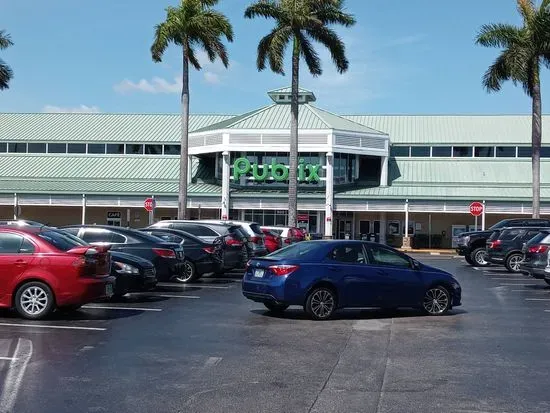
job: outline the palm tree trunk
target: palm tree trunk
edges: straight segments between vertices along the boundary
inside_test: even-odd
[[[540,163],[541,141],[542,132],[541,113],[542,113],[541,104],[540,76],[537,76],[533,86],[532,101],[532,176],[533,192],[532,215],[533,218],[540,218]]]
[[[298,184],[297,180],[298,158],[298,124],[299,104],[298,100],[299,86],[299,48],[298,39],[294,36],[294,41],[292,61],[291,113],[291,120],[289,164],[289,184],[288,188],[289,206],[288,225],[292,227],[297,227],[297,194]]]
[[[188,142],[189,120],[189,104],[190,100],[189,93],[189,70],[188,49],[188,45],[184,45],[183,50],[183,65],[182,86],[181,105],[182,103],[181,122],[181,142],[180,165],[179,190],[178,197],[178,219],[188,219],[187,202],[188,170],[189,157],[188,154]]]

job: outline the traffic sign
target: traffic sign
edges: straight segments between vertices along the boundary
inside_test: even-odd
[[[481,202],[472,202],[470,205],[470,213],[475,217],[481,216],[483,214],[484,206]]]
[[[156,202],[154,198],[146,198],[144,202],[144,207],[146,211],[151,212],[153,211],[156,206]]]

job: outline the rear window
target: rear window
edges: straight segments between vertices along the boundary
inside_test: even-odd
[[[488,241],[493,241],[499,238],[499,236],[501,232],[502,231],[494,231],[488,239]]]
[[[521,235],[525,234],[525,230],[519,229],[514,229],[512,230],[506,230],[502,231],[498,239],[504,241],[508,240],[512,240],[518,236]]]
[[[193,235],[198,236],[206,236],[210,237],[217,236],[219,235],[213,230],[205,226],[201,225],[191,224],[179,223],[175,223],[171,225],[175,229],[179,229],[188,232]]]
[[[72,235],[50,230],[51,231],[47,231],[41,232],[37,234],[40,238],[44,240],[58,249],[65,252],[69,250],[79,246],[83,246],[87,245],[85,242],[73,236]]]
[[[304,257],[309,255],[316,250],[319,246],[318,244],[311,242],[301,242],[299,243],[293,244],[268,255],[270,257],[284,259],[295,258],[299,258]]]
[[[550,234],[546,233],[540,233],[536,235],[530,240],[529,239],[529,244],[537,244],[541,243],[546,244],[550,243]]]
[[[263,234],[261,229],[260,225],[256,223],[253,223],[249,225],[252,230],[255,234],[261,235]]]

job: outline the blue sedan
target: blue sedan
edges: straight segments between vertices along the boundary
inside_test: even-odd
[[[263,303],[270,311],[282,312],[292,305],[300,305],[314,320],[328,320],[338,308],[360,308],[369,307],[391,309],[402,307],[420,308],[428,315],[442,315],[448,312],[452,307],[461,305],[461,288],[457,280],[448,272],[422,264],[403,253],[381,244],[358,241],[311,241],[294,244],[262,258],[256,258],[248,262],[242,285],[242,289],[244,296],[254,301]]]

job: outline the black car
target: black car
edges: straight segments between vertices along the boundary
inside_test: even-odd
[[[517,273],[521,272],[520,263],[523,258],[523,254],[522,249],[524,244],[540,233],[541,228],[531,227],[517,227],[515,228],[505,228],[494,231],[487,241],[486,247],[487,249],[487,261],[493,264],[497,264],[504,265],[509,272]]]
[[[550,229],[540,231],[535,237],[526,242],[522,249],[523,255],[523,259],[520,264],[521,271],[525,272],[537,279],[544,279],[546,283],[550,285],[550,258],[549,254],[550,250]]]
[[[215,243],[209,243],[195,236],[184,231],[168,228],[146,228],[139,231],[163,239],[164,241],[178,243],[183,247],[185,256],[185,271],[181,276],[174,278],[178,281],[184,283],[191,282],[201,277],[203,274],[219,272],[222,266],[223,247],[221,242]]]
[[[72,226],[60,227],[64,230],[93,245],[111,245],[110,250],[122,252],[137,256],[152,262],[155,267],[157,280],[166,281],[182,274],[184,270],[184,254],[183,249],[179,244],[166,242],[158,238],[133,229],[111,226],[87,225],[80,225],[76,226]]]
[[[247,248],[243,239],[243,233],[239,230],[239,226],[235,225],[212,223],[207,223],[195,221],[173,220],[159,221],[146,229],[155,228],[168,228],[181,230],[191,234],[209,243],[221,243],[223,251],[222,267],[216,273],[222,273],[237,268],[244,268],[247,261]]]
[[[111,251],[111,275],[116,277],[115,289],[113,298],[119,298],[125,294],[133,292],[145,292],[154,289],[157,284],[156,270],[152,262],[134,255],[129,254],[116,251]]]
[[[481,267],[490,265],[486,258],[487,253],[486,248],[486,244],[487,240],[492,234],[496,230],[508,227],[550,227],[550,220],[546,219],[516,218],[518,219],[510,219],[502,220],[485,231],[479,231],[467,232],[460,234],[458,238],[456,251],[458,255],[464,256],[466,261],[471,265]]]

